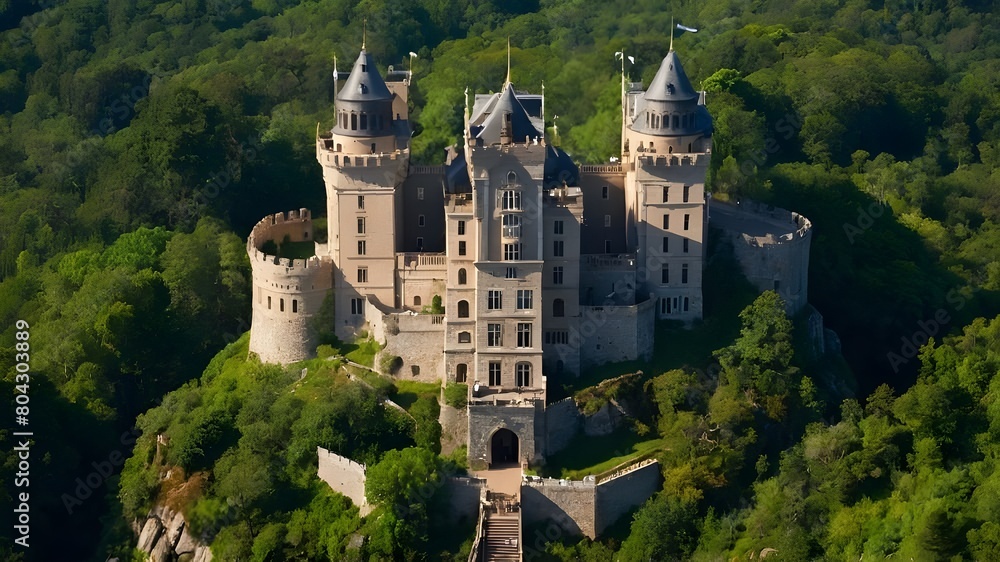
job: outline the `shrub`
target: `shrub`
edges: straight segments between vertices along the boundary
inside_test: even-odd
[[[457,409],[461,409],[466,407],[468,398],[468,385],[463,383],[448,383],[444,391],[445,403]]]

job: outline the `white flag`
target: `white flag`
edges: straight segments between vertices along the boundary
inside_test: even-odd
[[[334,63],[333,78],[335,82],[338,81],[338,74],[336,62],[336,55],[334,58]]]
[[[629,56],[626,58],[628,58],[631,64],[633,64],[635,63],[634,58],[633,56]]]
[[[680,24],[676,24],[676,28],[682,30],[691,32],[696,33],[698,32],[698,29],[685,26]]]
[[[411,51],[410,53],[409,51],[409,56],[414,58],[418,58],[418,57],[417,53]]]

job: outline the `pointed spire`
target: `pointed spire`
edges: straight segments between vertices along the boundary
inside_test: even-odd
[[[510,39],[508,35],[507,40],[507,72],[504,87],[506,87],[506,85],[511,83],[511,58]]]
[[[366,50],[366,45],[367,23],[367,18],[363,18],[363,36],[362,51]]]

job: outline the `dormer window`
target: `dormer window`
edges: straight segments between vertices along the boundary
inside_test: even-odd
[[[509,171],[507,175],[507,184],[509,185],[513,185],[517,183],[517,177],[515,172],[513,171]]]
[[[368,88],[366,84],[362,83],[359,83],[359,94],[365,94],[368,92]]]
[[[667,84],[667,92],[669,95],[673,95],[675,92],[675,88],[673,84]]]
[[[361,66],[361,70],[362,72],[366,72],[367,70],[367,65],[364,63],[362,63]]]

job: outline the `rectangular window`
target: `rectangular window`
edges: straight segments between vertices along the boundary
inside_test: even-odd
[[[505,273],[505,278],[510,279],[516,279],[517,277],[517,268],[515,267],[507,267]]]
[[[502,325],[498,323],[492,323],[487,325],[487,346],[492,347],[498,347],[502,346]]]
[[[471,333],[467,331],[462,331],[464,332],[459,332],[458,337],[458,343],[471,343]]]
[[[547,331],[545,334],[545,344],[568,344],[568,331]]]
[[[563,234],[564,232],[564,221],[560,220],[556,220],[555,222],[554,220],[554,234],[559,235]]]
[[[564,254],[564,240],[553,240],[553,255],[556,257],[562,257]]]
[[[521,243],[516,243],[514,244],[504,244],[504,261],[513,261],[520,260],[521,250]]]
[[[517,323],[517,348],[528,348],[532,347],[532,340],[531,335],[532,327],[532,323]]]
[[[602,199],[608,199],[609,197],[609,186],[602,186]]]
[[[293,313],[297,313],[298,312],[297,299],[292,299],[292,311]]]
[[[685,213],[684,218],[683,230],[687,230],[689,229],[690,215]]]
[[[366,255],[366,241],[364,240],[359,240],[357,243],[357,252],[359,256],[363,256]]]
[[[661,284],[669,284],[669,270],[668,265],[665,264],[661,266]]]
[[[271,296],[268,296],[267,299],[267,305],[269,310],[271,309],[272,305]]]
[[[604,226],[607,227],[611,227],[611,215],[605,215],[604,218]]]
[[[664,186],[662,189],[662,202],[667,203],[669,198],[669,186]]]
[[[516,308],[519,310],[529,310],[533,308],[533,291],[529,289],[521,289],[517,291],[517,295]]]
[[[464,241],[459,241],[458,244],[458,253],[461,257],[462,256],[466,255],[466,242]]]
[[[683,311],[688,313],[689,309],[689,297],[684,297],[683,300]]]
[[[366,230],[366,221],[365,217],[359,217],[357,220],[357,234],[365,234]]]
[[[492,361],[488,363],[489,382],[489,386],[501,386],[502,382],[501,375],[501,363],[497,361]]]
[[[425,215],[418,215],[418,226],[420,227],[424,227],[425,225]]]
[[[604,243],[604,252],[610,254],[612,250],[611,251],[612,244],[610,240],[605,240]]]
[[[357,283],[368,283],[368,267],[359,267],[357,271]]]
[[[690,186],[688,185],[684,185],[683,188],[683,202],[689,202],[690,190]]]
[[[461,220],[459,221],[458,222],[458,235],[464,235],[465,231],[466,221],[462,220]]]
[[[687,263],[682,265],[682,270],[681,283],[684,284],[688,283],[688,267]]]
[[[553,285],[563,285],[563,266],[553,266]]]
[[[689,251],[689,239],[685,238],[684,240],[683,238],[683,247],[682,249],[684,253],[688,253]]]
[[[422,187],[418,187],[417,190],[417,199],[419,200],[423,200],[424,198],[424,188]]]
[[[424,240],[423,237],[417,237],[416,239],[417,247],[417,251],[423,251],[423,244]]]
[[[351,315],[362,315],[363,313],[364,303],[363,299],[359,298],[351,298]]]
[[[664,253],[668,253],[669,251],[669,238],[665,235],[662,240],[662,252]]]
[[[521,210],[521,192],[512,190],[504,190],[500,192],[501,204],[501,210]]]
[[[669,230],[669,214],[664,214],[663,219],[663,229],[665,230]]]
[[[365,209],[365,198],[362,194],[357,197],[357,207],[360,211]]]
[[[502,310],[502,290],[489,290],[488,295],[487,310]]]

